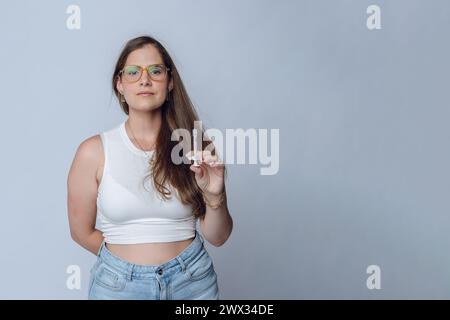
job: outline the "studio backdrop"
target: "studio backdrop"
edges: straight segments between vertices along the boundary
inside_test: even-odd
[[[1,147],[0,299],[86,299],[89,271],[96,257],[71,240],[67,210],[67,176],[76,151],[83,140],[112,128],[126,119],[111,88],[111,78],[117,57],[127,40],[143,35],[154,36],[169,50],[205,128],[218,129],[237,153],[245,149],[244,157],[228,157],[226,185],[229,209],[234,221],[233,233],[223,246],[217,247],[205,242],[216,269],[222,299],[335,299],[450,298],[450,149],[449,60],[450,2],[443,0],[338,0],[269,0],[67,1],[2,1],[0,12],[1,69],[0,78],[2,123],[0,127]],[[229,138],[236,132],[245,133],[245,147],[239,147],[237,138]]]

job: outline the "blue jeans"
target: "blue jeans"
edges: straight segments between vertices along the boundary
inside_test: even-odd
[[[88,300],[103,299],[164,300],[219,300],[219,292],[217,278],[212,259],[204,246],[204,239],[196,229],[193,242],[174,258],[160,265],[141,265],[128,262],[112,254],[103,242],[97,255],[97,260],[90,273]]]

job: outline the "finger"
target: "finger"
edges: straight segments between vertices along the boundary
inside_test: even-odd
[[[214,162],[218,161],[218,159],[217,155],[205,154],[204,157],[204,162],[208,164],[209,165],[213,163]]]
[[[193,165],[190,166],[190,170],[192,170],[195,174],[197,178],[201,178],[202,176],[202,171],[201,167]]]
[[[226,166],[223,164],[225,163],[219,162],[213,162],[211,165],[211,167],[218,168]]]
[[[217,167],[224,166],[224,162],[217,156],[219,155],[215,155],[211,157],[212,161],[210,164],[212,167]]]

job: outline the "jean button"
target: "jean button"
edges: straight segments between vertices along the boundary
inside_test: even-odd
[[[162,275],[163,274],[163,270],[161,268],[158,272],[159,275]]]

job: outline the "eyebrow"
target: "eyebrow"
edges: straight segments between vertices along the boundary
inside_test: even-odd
[[[147,65],[131,64],[125,64],[125,66],[137,66],[144,67],[156,65],[166,65],[163,63],[156,63]]]

